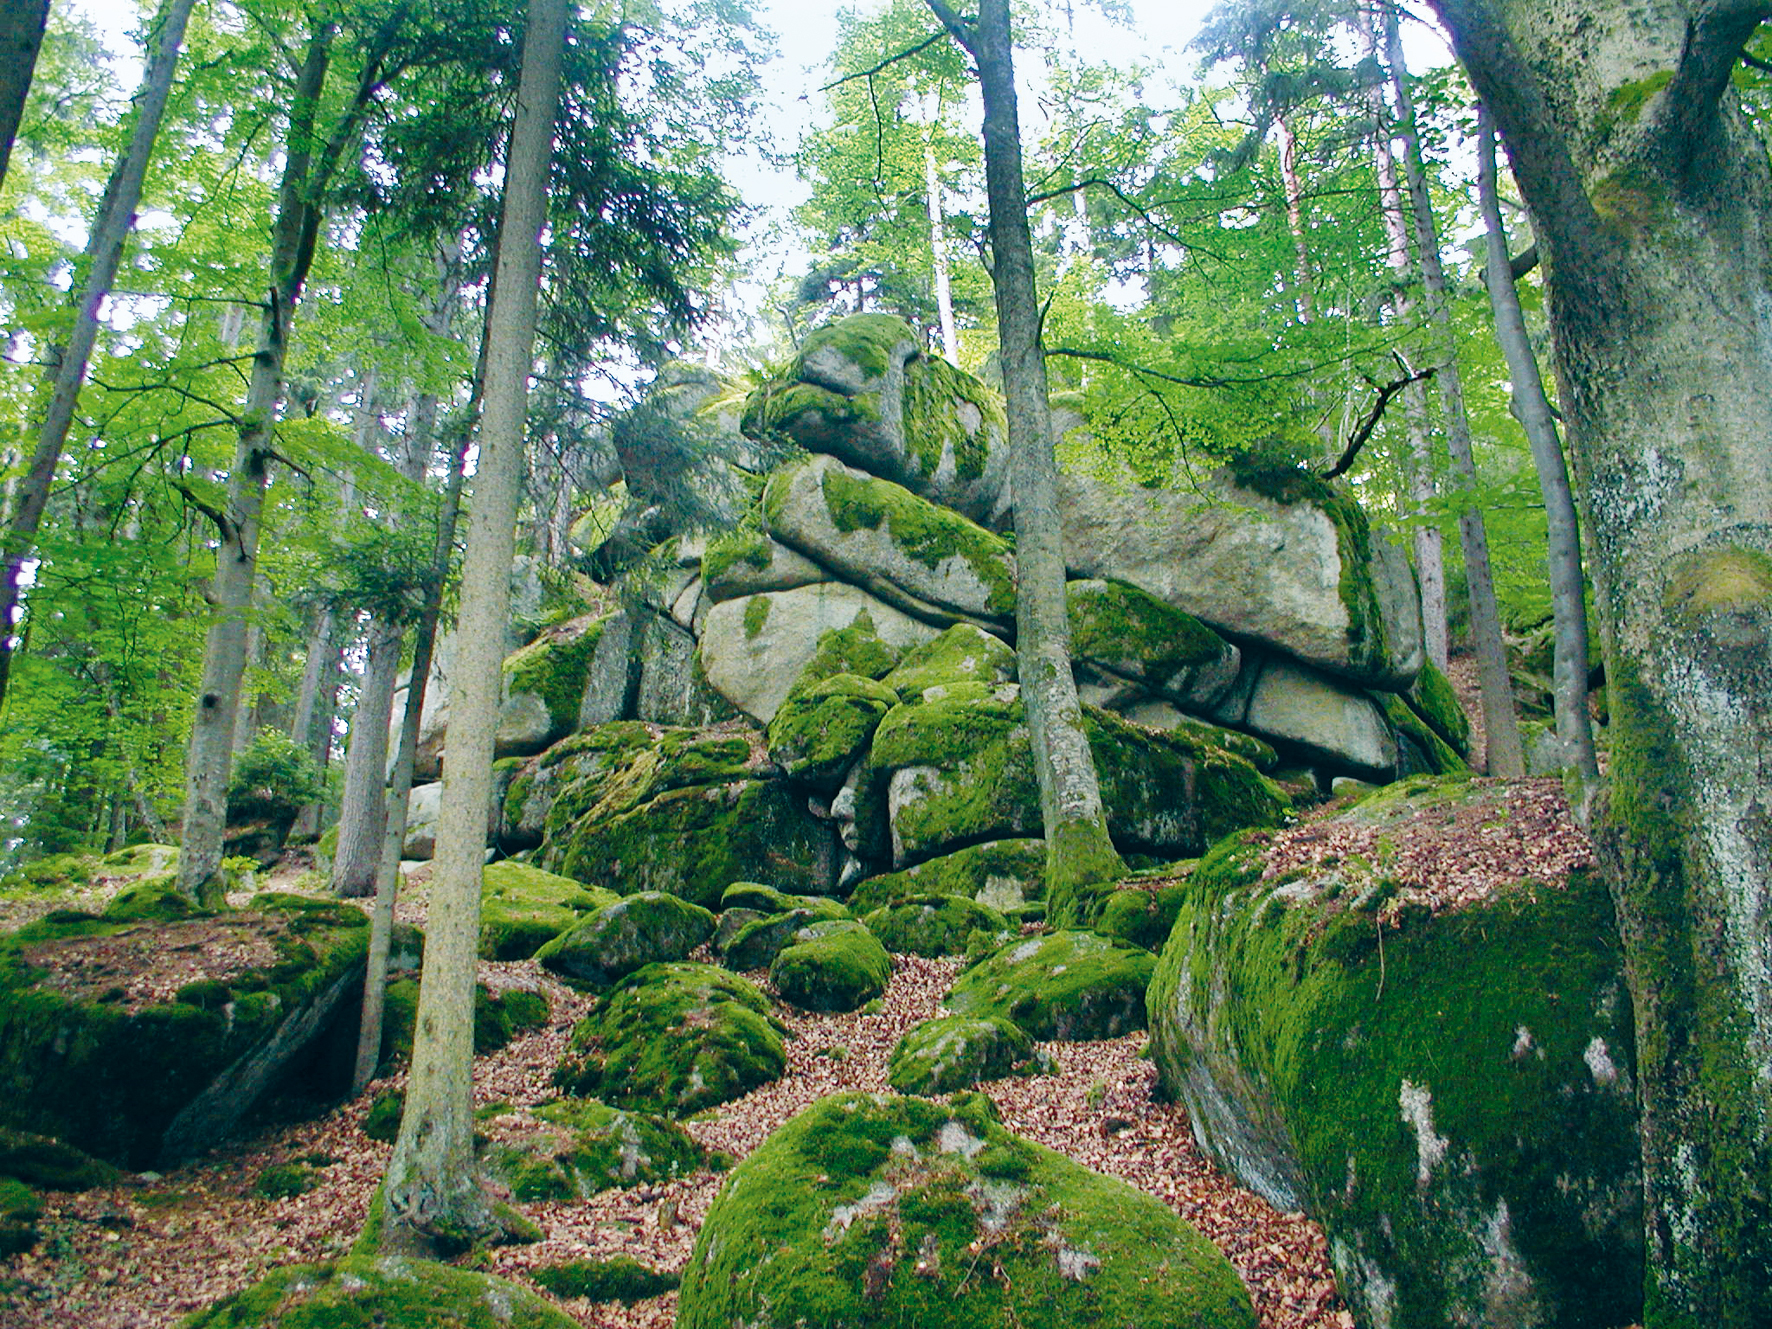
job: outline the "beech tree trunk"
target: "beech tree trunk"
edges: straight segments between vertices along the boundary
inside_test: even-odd
[[[1611,783],[1594,804],[1593,833],[1613,886],[1635,1014],[1648,1243],[1645,1321],[1649,1328],[1740,1329],[1772,1323],[1772,630],[1772,320],[1772,178],[1765,147],[1730,92],[1730,73],[1772,3],[1702,0],[1623,6],[1592,0],[1550,7],[1535,0],[1433,0],[1478,93],[1493,113],[1533,223],[1544,265],[1566,433],[1583,509],[1608,684]]]
[[[74,324],[55,367],[29,467],[15,492],[0,565],[0,707],[4,706],[13,651],[10,629],[20,602],[20,579],[31,552],[96,344],[99,310],[114,285],[172,85],[193,0],[169,0],[157,24],[158,38],[137,96],[136,117],[126,149],[114,165],[84,253],[87,270],[76,300]],[[29,43],[30,60],[17,69],[10,64],[15,52],[22,56],[33,20],[37,39],[41,38],[44,14],[34,1],[8,8],[0,24],[0,81],[0,179],[17,125],[16,109],[7,125],[9,82],[19,76],[18,96],[22,103],[36,53],[35,40]],[[24,31],[11,30],[22,19]]]
[[[1389,73],[1398,104],[1405,179],[1412,208],[1426,310],[1439,340],[1436,371],[1453,479],[1464,495],[1458,520],[1470,615],[1472,645],[1477,661],[1486,740],[1486,769],[1491,776],[1520,777],[1525,771],[1506,653],[1490,567],[1485,522],[1474,500],[1476,480],[1472,442],[1457,356],[1457,339],[1447,304],[1445,279],[1440,257],[1438,231],[1429,195],[1395,5],[1388,0],[1381,8]]]
[[[944,357],[950,364],[958,366],[959,349],[953,308],[940,181],[935,156],[932,123],[931,141],[925,144],[925,181],[932,261],[934,290]]]
[[[1282,181],[1289,229],[1293,238],[1296,264],[1296,285],[1298,314],[1301,322],[1308,324],[1316,320],[1314,285],[1304,221],[1302,187],[1297,167],[1297,140],[1285,116],[1278,116],[1275,121]]]
[[[341,797],[337,847],[333,862],[331,889],[343,898],[360,898],[374,893],[385,822],[385,783],[387,771],[387,740],[404,636],[404,626],[378,618],[370,622],[365,664],[346,754],[344,787]]]
[[[517,504],[520,492],[529,376],[532,367],[549,157],[560,86],[567,17],[566,0],[534,0],[530,7],[505,183],[494,289],[486,330],[485,404],[462,584],[458,652],[412,1066],[401,1125],[384,1186],[385,1216],[381,1247],[391,1253],[435,1255],[496,1233],[499,1223],[474,1167],[471,1090],[473,1006],[481,883]]]
[[[1479,197],[1487,234],[1485,269],[1497,337],[1507,362],[1512,386],[1512,410],[1528,437],[1545,505],[1547,525],[1547,560],[1553,610],[1553,701],[1556,730],[1568,767],[1575,771],[1581,787],[1573,801],[1585,819],[1589,796],[1597,787],[1599,772],[1588,704],[1588,637],[1578,521],[1553,410],[1545,393],[1514,282],[1513,266],[1499,203],[1494,134],[1487,108],[1479,109]]]
[[[220,867],[232,757],[231,742],[245,664],[246,616],[252,600],[264,488],[271,459],[274,418],[283,394],[283,368],[295,305],[312,259],[314,238],[309,228],[317,114],[337,25],[323,22],[313,33],[297,81],[291,107],[285,162],[272,234],[271,283],[230,474],[226,512],[210,513],[220,538],[210,596],[213,618],[205,640],[204,665],[186,763],[186,789],[177,887],[184,896],[207,907],[222,902]]]
[[[18,131],[46,25],[49,6],[48,0],[9,0],[0,10],[0,185],[4,182],[12,147]]]
[[[1072,672],[1063,551],[1057,507],[1057,481],[1033,255],[1025,199],[1008,0],[982,0],[976,22],[962,19],[941,0],[926,0],[939,19],[974,58],[984,102],[983,134],[999,344],[1007,408],[1017,563],[1017,648],[1021,693],[1031,737],[1046,840],[1048,890],[1060,899],[1082,886],[1123,876],[1126,870],[1111,841]]]

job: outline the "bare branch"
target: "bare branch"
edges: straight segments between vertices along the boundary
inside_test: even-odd
[[[827,92],[850,82],[865,78],[870,79],[896,63],[915,55],[945,39],[949,35],[946,31],[933,34],[924,40],[881,61],[870,68],[845,75],[820,87],[819,91]]]
[[[1361,449],[1368,440],[1379,422],[1389,401],[1410,384],[1433,377],[1437,367],[1431,367],[1412,372],[1379,388],[1375,401],[1350,438],[1341,455],[1330,469],[1322,473],[1325,479],[1336,479],[1349,470]]]

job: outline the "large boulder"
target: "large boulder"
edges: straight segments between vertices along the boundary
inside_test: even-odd
[[[988,525],[1003,526],[1010,506],[1006,423],[1000,398],[975,378],[937,358],[921,354],[919,338],[905,322],[888,314],[860,314],[840,320],[809,333],[787,374],[753,393],[744,411],[743,428],[750,436],[784,435],[809,451],[829,454]]]
[[[988,841],[927,860],[899,872],[882,874],[860,881],[849,898],[850,908],[863,912],[917,898],[938,895],[963,896],[1000,911],[1019,909],[1031,900],[1043,899],[1046,847],[1043,838]]]
[[[647,965],[601,996],[576,1028],[567,1052],[555,1074],[555,1082],[571,1093],[597,1097],[615,1105],[682,1117],[738,1097],[781,1076],[786,1065],[781,1028],[769,1013],[769,1000],[749,981],[711,965],[677,963]]]
[[[825,633],[861,627],[893,654],[936,636],[938,630],[858,588],[837,581],[824,581],[787,590],[761,593],[715,605],[707,612],[699,640],[700,657],[708,682],[741,711],[766,726],[817,653]]]
[[[1196,869],[1149,994],[1153,1050],[1163,1086],[1185,1104],[1198,1141],[1219,1164],[1281,1209],[1304,1209],[1323,1224],[1341,1292],[1362,1326],[1560,1326],[1633,1324],[1641,1319],[1644,1258],[1631,1013],[1610,899],[1553,783],[1407,780],[1330,819],[1269,837],[1256,833],[1226,841]]]
[[[656,730],[641,723],[616,721],[583,729],[521,765],[506,786],[501,806],[500,841],[509,850],[534,848],[592,809],[637,759],[662,743]],[[741,774],[749,753],[749,744],[741,741],[722,747],[724,769]]]
[[[592,663],[604,626],[604,616],[586,615],[543,630],[536,639],[505,659],[503,669],[505,696],[500,707],[494,756],[532,755],[573,730],[578,719]]]
[[[889,951],[931,957],[967,954],[977,938],[992,950],[1004,944],[1013,930],[1005,916],[994,909],[960,895],[935,895],[909,898],[864,914],[862,921]]]
[[[1146,1027],[1145,994],[1156,960],[1146,951],[1119,940],[1084,931],[1059,931],[1011,943],[961,974],[945,1000],[952,1013],[980,1018],[1006,1018],[1037,1040],[1082,1041],[1115,1037]]]
[[[1396,734],[1381,705],[1368,693],[1320,672],[1282,658],[1252,659],[1235,689],[1213,712],[1214,719],[1249,730],[1271,742],[1280,743],[1334,769],[1386,781],[1397,773],[1400,753]]]
[[[901,702],[919,702],[930,688],[949,689],[955,685],[969,683],[997,684],[1016,681],[1018,664],[1014,648],[998,637],[968,622],[951,627],[932,640],[912,648],[881,681]]]
[[[652,962],[685,960],[696,947],[712,938],[716,925],[714,915],[707,909],[663,892],[643,891],[619,899],[595,911],[536,951],[536,958],[547,969],[583,983],[604,987]]]
[[[770,756],[787,776],[826,794],[836,791],[853,765],[864,755],[881,720],[898,701],[898,696],[888,685],[857,675],[844,673],[793,689],[767,727]]]
[[[893,963],[883,946],[862,923],[851,920],[814,921],[797,930],[777,953],[770,967],[770,980],[783,999],[806,1010],[830,1012],[852,1011],[885,993]]]
[[[812,560],[755,529],[738,528],[710,542],[702,558],[702,573],[706,595],[713,604],[764,592],[787,590],[829,579],[829,572]]]
[[[1226,1258],[1163,1203],[1004,1130],[984,1096],[966,1093],[945,1104],[914,1097],[843,1094],[818,1101],[778,1129],[731,1175],[709,1211],[683,1277],[678,1308],[678,1329],[788,1329],[809,1325],[1020,1326],[1024,1329],[1069,1329],[1080,1324],[1135,1329],[1245,1329],[1256,1323],[1246,1292]]]
[[[479,953],[485,959],[504,961],[532,958],[540,948],[579,923],[587,914],[612,904],[619,898],[614,892],[590,886],[509,859],[485,866],[482,872]]]
[[[624,1112],[591,1099],[560,1099],[526,1110],[509,1110],[490,1119],[483,1127],[490,1140],[484,1156],[486,1168],[508,1186],[513,1199],[522,1202],[583,1200],[606,1189],[669,1181],[702,1165],[706,1154],[678,1123],[654,1114]]]
[[[353,906],[292,896],[260,895],[247,909],[216,915],[185,913],[177,896],[165,892],[167,922],[148,919],[146,894],[112,920],[63,910],[0,940],[0,1124],[55,1136],[105,1159],[135,1168],[178,1163],[225,1139],[268,1088],[324,1034],[361,984],[368,942],[367,917]]]
[[[943,1016],[920,1023],[907,1032],[894,1047],[888,1069],[888,1082],[896,1092],[932,1096],[971,1088],[980,1083],[1038,1069],[1039,1055],[1032,1040],[1018,1026],[1000,1017]]]
[[[1424,659],[1419,601],[1412,574],[1400,549],[1371,529],[1364,511],[1347,492],[1295,469],[1247,467],[1215,473],[1197,492],[1142,488],[1128,478],[1061,474],[1059,503],[1068,566],[1075,575],[1130,583],[1240,641],[1260,642],[1356,683],[1389,688],[1408,686]]]
[[[1240,651],[1194,617],[1136,587],[1119,582],[1093,579],[1067,582],[1066,599],[1074,664],[1131,687],[1137,696],[1160,696],[1195,709],[1207,708],[1230,690],[1240,666]]]
[[[183,1319],[181,1329],[308,1329],[312,1326],[387,1326],[391,1329],[524,1329],[575,1329],[577,1322],[531,1290],[504,1279],[428,1261],[395,1257],[354,1256],[333,1262],[281,1267],[259,1282]]]
[[[770,478],[762,505],[770,535],[852,583],[920,618],[977,621],[1008,627],[1015,613],[1015,562],[1008,541],[953,512],[889,481],[855,470],[826,455],[788,463]]]

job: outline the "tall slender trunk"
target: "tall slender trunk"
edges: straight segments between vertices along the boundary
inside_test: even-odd
[[[1093,757],[1084,729],[1071,664],[1069,628],[1064,592],[1065,566],[1057,507],[1057,481],[1033,254],[1026,208],[1008,0],[982,0],[976,22],[962,19],[941,0],[928,0],[930,7],[975,60],[984,104],[983,135],[1000,352],[1007,410],[1017,554],[1017,646],[1021,692],[1032,742],[1046,839],[1048,890],[1058,896],[1123,875],[1126,869],[1110,839]]]
[[[377,618],[369,626],[365,665],[347,749],[344,788],[341,797],[337,847],[333,862],[331,887],[341,897],[356,898],[373,894],[381,848],[386,806],[384,792],[387,763],[387,738],[404,637],[403,625]]]
[[[20,603],[21,576],[39,528],[55,472],[73,422],[80,389],[85,380],[97,336],[99,310],[115,281],[173,81],[193,0],[169,0],[158,21],[158,41],[144,73],[129,143],[114,165],[85,250],[86,274],[76,300],[74,325],[58,358],[29,467],[18,487],[5,536],[0,576],[0,706],[4,705],[12,654],[10,627]],[[8,19],[0,23],[0,66],[8,66],[7,27],[26,6],[8,7]],[[5,105],[0,99],[0,128],[8,151],[13,137],[4,124]],[[22,70],[28,85],[30,65]]]
[[[336,674],[338,652],[334,637],[334,612],[329,606],[316,607],[313,624],[307,635],[303,668],[290,728],[291,738],[310,752],[317,768],[326,765],[316,748],[324,738],[326,748],[330,749],[331,709],[326,708],[324,731],[317,724],[325,674]],[[318,834],[322,806],[318,799],[300,809],[291,836],[301,840],[311,839]]]
[[[1473,499],[1476,483],[1473,448],[1457,357],[1457,339],[1448,305],[1436,222],[1431,205],[1395,5],[1387,0],[1381,7],[1387,62],[1399,113],[1398,131],[1403,141],[1405,177],[1413,215],[1426,309],[1438,337],[1436,373],[1452,473],[1464,501],[1458,520],[1469,602],[1472,644],[1478,663],[1481,700],[1485,720],[1487,769],[1490,775],[1518,777],[1525,770],[1499,613],[1492,580],[1485,523]]]
[[[952,298],[942,199],[942,188],[937,168],[933,136],[935,127],[931,124],[931,139],[925,145],[925,182],[935,296],[944,359],[957,367],[959,351]]]
[[[1301,322],[1308,324],[1316,319],[1315,293],[1303,209],[1303,192],[1297,165],[1297,143],[1289,122],[1284,116],[1278,116],[1275,122],[1282,182],[1289,228],[1294,242],[1298,314]]]
[[[1425,386],[1418,380],[1404,388],[1404,416],[1407,444],[1403,468],[1411,514],[1415,520],[1411,540],[1420,592],[1426,653],[1437,669],[1446,670],[1449,655],[1443,541],[1438,522],[1429,515],[1437,492]],[[1406,325],[1413,312],[1407,289],[1413,270],[1405,211],[1382,93],[1373,87],[1366,100],[1374,125],[1374,160],[1388,264],[1396,279],[1389,303],[1396,323]],[[1361,16],[1360,25],[1368,47],[1375,59],[1380,51],[1378,32],[1369,14]]]
[[[262,664],[264,645],[262,613],[264,607],[262,594],[255,592],[254,603],[247,620],[240,702],[237,708],[231,744],[232,756],[237,758],[251,742],[255,735],[256,695],[248,688],[252,670]]]
[[[10,0],[0,11],[0,185],[4,182],[11,152],[22,117],[46,25],[49,7],[48,0]]]
[[[360,1094],[373,1077],[379,1057],[392,924],[424,703],[441,614],[442,598],[452,554],[460,505],[466,450],[472,435],[471,424],[464,424],[461,438],[452,455],[448,483],[441,510],[424,605],[414,631],[414,655],[406,703],[388,790],[384,837],[377,874],[360,1030],[352,1083],[352,1095]]]
[[[475,1172],[471,1094],[473,1002],[480,897],[516,511],[520,490],[529,376],[532,369],[549,155],[559,95],[567,16],[567,0],[534,0],[529,9],[515,118],[508,156],[494,287],[486,332],[485,408],[480,431],[480,454],[463,572],[456,666],[417,1026],[404,1113],[384,1186],[383,1251],[426,1255],[444,1249],[457,1234],[491,1235],[499,1226]]]
[[[1566,758],[1582,782],[1580,796],[1572,800],[1585,816],[1589,795],[1596,791],[1600,777],[1588,705],[1588,637],[1578,521],[1555,419],[1527,333],[1514,279],[1507,237],[1499,205],[1494,131],[1487,107],[1479,108],[1479,199],[1487,233],[1486,276],[1497,335],[1512,381],[1512,412],[1526,431],[1545,504],[1548,568],[1554,618],[1553,699],[1556,730]]]

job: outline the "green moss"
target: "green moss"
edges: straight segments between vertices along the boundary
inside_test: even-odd
[[[1396,693],[1369,693],[1381,706],[1394,728],[1415,743],[1427,757],[1431,774],[1469,773],[1470,768],[1463,758]]]
[[[835,790],[854,763],[863,755],[881,719],[898,700],[890,688],[859,675],[840,673],[803,689],[792,689],[769,724],[768,739],[771,756],[787,776],[827,791]]]
[[[1015,681],[1017,664],[1014,648],[974,625],[964,623],[953,626],[931,640],[912,648],[882,681],[895,695],[895,699],[909,703],[920,700],[923,692],[930,687],[972,683],[992,684]]]
[[[906,367],[902,417],[906,448],[922,477],[934,477],[939,471],[945,454],[952,456],[955,478],[966,482],[983,477],[991,452],[1005,447],[1007,438],[1006,414],[1001,398],[978,379],[934,356],[921,356]],[[976,429],[968,430],[962,418],[962,405],[974,406],[981,420]]]
[[[101,870],[101,861],[95,855],[84,853],[63,853],[40,858],[16,868],[0,880],[0,891],[11,894],[66,893],[86,886],[94,874]]]
[[[568,731],[576,724],[592,660],[601,636],[607,617],[585,616],[549,630],[505,660],[503,668],[510,693],[530,693],[541,697],[557,731]]]
[[[614,1104],[684,1116],[728,1100],[781,1076],[786,1065],[780,1030],[770,1017],[768,1001],[752,983],[711,965],[654,964],[628,977],[598,1000],[575,1030],[570,1047],[554,1081],[572,1093],[599,1097]]]
[[[1166,941],[1182,906],[1185,892],[1185,879],[1158,879],[1147,886],[1133,877],[1101,898],[1099,911],[1092,917],[1070,921],[1060,920],[1061,924],[1087,926],[1105,935],[1122,939],[1148,950],[1160,951]]]
[[[820,634],[814,653],[794,684],[794,689],[807,689],[843,673],[877,681],[888,674],[900,661],[902,652],[881,639],[868,611],[864,610],[844,629],[828,629]]]
[[[956,982],[945,1003],[955,1014],[1007,1018],[1038,1041],[1110,1038],[1145,1027],[1145,990],[1156,962],[1153,956],[1123,941],[1081,931],[1059,931],[1009,944],[964,973]]]
[[[61,1191],[82,1191],[115,1184],[121,1176],[114,1167],[63,1141],[0,1126],[0,1177],[11,1178],[42,1190]]]
[[[482,874],[479,956],[491,960],[529,959],[545,944],[571,928],[592,911],[614,903],[619,897],[611,890],[591,886],[507,859],[484,867]]]
[[[882,379],[892,367],[894,357],[908,348],[914,353],[919,339],[906,322],[897,316],[883,313],[857,313],[824,325],[807,334],[790,371],[790,377],[801,377],[806,362],[813,357],[827,355],[833,351],[858,368],[870,379]]]
[[[791,943],[780,949],[770,967],[770,980],[783,999],[801,1008],[815,1011],[838,1012],[853,1011],[884,993],[892,971],[891,959],[878,939],[862,924],[849,919],[810,923],[794,934]]]
[[[753,526],[742,526],[719,536],[709,542],[702,559],[702,577],[711,583],[741,562],[760,571],[767,569],[771,561],[770,541],[762,531]]]
[[[963,559],[986,589],[986,610],[1006,618],[1014,614],[1016,593],[1012,554],[1006,541],[947,508],[931,503],[890,482],[856,475],[832,466],[823,475],[823,493],[830,518],[839,532],[887,529],[895,546],[909,558],[933,571],[955,556]]]
[[[486,1167],[508,1183],[513,1198],[521,1203],[583,1200],[606,1189],[667,1181],[701,1166],[704,1152],[678,1124],[651,1114],[624,1112],[591,1100],[567,1099],[541,1105],[532,1113],[544,1126],[512,1143],[494,1145],[486,1153]]]
[[[851,1329],[874,1325],[915,1325],[922,1329],[1001,1325],[1046,1329],[1082,1325],[1236,1329],[1256,1323],[1239,1279],[1217,1251],[1162,1204],[1004,1130],[982,1094],[961,1094],[945,1105],[921,1098],[843,1094],[819,1101],[783,1126],[733,1172],[709,1213],[684,1274],[678,1309],[679,1329],[784,1329],[798,1325]]]
[[[530,1278],[549,1291],[563,1298],[581,1298],[595,1302],[619,1301],[628,1304],[658,1296],[679,1287],[681,1279],[677,1273],[655,1270],[624,1255],[602,1259],[585,1259],[538,1267],[530,1271]]]
[[[1129,678],[1161,688],[1185,670],[1218,661],[1228,651],[1225,641],[1199,620],[1137,588],[1114,581],[1069,581],[1065,588],[1073,656],[1098,662]]]
[[[814,923],[849,917],[847,911],[833,913],[822,908],[792,907],[784,911],[754,919],[741,925],[719,949],[723,964],[737,972],[769,967],[783,948],[791,943],[795,933]]]
[[[120,891],[108,902],[102,916],[113,922],[171,922],[205,913],[179,893],[172,875],[147,878]]]
[[[369,929],[364,913],[346,904],[267,894],[256,897],[248,911],[162,924],[111,921],[58,913],[0,940],[0,1124],[57,1137],[107,1159],[140,1168],[157,1162],[165,1133],[181,1112],[228,1067],[265,1046],[291,1016],[362,968]],[[250,930],[269,945],[273,958],[263,965],[245,965],[223,978],[237,998],[224,1009],[207,1009],[174,1000],[131,1009],[124,1003],[80,1000],[44,981],[47,972],[32,961],[87,937],[111,936],[127,928],[169,946],[210,944],[235,929]]]
[[[1761,610],[1772,604],[1772,556],[1755,549],[1721,548],[1701,550],[1686,554],[1675,563],[1663,595],[1663,607],[1673,621],[1688,631],[1695,630],[1707,616]]]
[[[363,1133],[371,1139],[391,1144],[397,1136],[403,1109],[404,1099],[402,1091],[390,1090],[377,1096],[363,1120],[361,1127]]]
[[[8,1178],[0,1178],[0,1258],[30,1250],[40,1240],[36,1221],[41,1217],[42,1205],[35,1193],[22,1183]]]
[[[813,918],[847,918],[850,912],[838,901],[828,897],[790,894],[756,882],[735,882],[722,893],[719,906],[722,912],[736,908],[753,910],[762,915],[770,915],[797,909],[807,910]]]
[[[1041,1069],[1035,1045],[1028,1035],[1008,1020],[997,1017],[944,1016],[922,1022],[907,1032],[894,1047],[888,1070],[888,1082],[896,1092],[932,1096],[972,1088],[980,1083],[1022,1073],[1034,1073]]]
[[[1425,660],[1415,680],[1405,695],[1405,700],[1421,719],[1463,759],[1470,756],[1470,722],[1446,676],[1430,661]]]
[[[1565,884],[1528,883],[1503,890],[1490,902],[1434,918],[1408,914],[1380,938],[1368,900],[1330,892],[1327,881],[1265,882],[1263,847],[1241,835],[1220,846],[1197,869],[1150,990],[1155,1060],[1171,1093],[1208,1074],[1219,1086],[1259,1086],[1267,1109],[1245,1102],[1234,1108],[1240,1120],[1277,1120],[1306,1190],[1304,1206],[1324,1224],[1345,1290],[1384,1278],[1392,1323],[1427,1326],[1491,1321],[1480,1274],[1493,1267],[1497,1212],[1523,1287],[1530,1277],[1538,1303],[1534,1321],[1549,1326],[1637,1323],[1642,1275],[1631,1063],[1632,1029],[1607,891],[1595,873],[1577,870]]]
[[[761,633],[767,622],[771,606],[767,595],[758,594],[752,596],[747,600],[743,617],[743,624],[746,638],[753,640]]]
[[[1645,78],[1629,82],[1614,88],[1607,98],[1606,113],[1612,124],[1617,125],[1636,121],[1647,102],[1672,82],[1675,72],[1671,70],[1661,70]]]
[[[474,1047],[476,1055],[485,1056],[506,1046],[514,1037],[545,1025],[548,1013],[547,999],[539,993],[511,990],[495,998],[483,984],[476,984],[474,998]],[[416,1021],[419,985],[416,979],[404,978],[391,981],[385,991],[380,1069],[384,1074],[411,1058]]]
[[[261,1199],[273,1200],[299,1197],[317,1188],[322,1180],[315,1168],[299,1163],[268,1166],[260,1171],[252,1186],[252,1194]]]
[[[999,946],[1015,932],[1001,912],[959,895],[934,895],[910,898],[866,914],[862,921],[889,951],[935,957],[964,954],[974,932],[982,932],[995,938]]]
[[[535,957],[545,968],[575,981],[603,987],[653,962],[686,960],[690,952],[713,936],[717,925],[711,911],[665,892],[647,891],[624,897],[597,911],[541,948]]]
[[[939,895],[965,896],[1000,910],[1015,907],[1029,898],[1039,898],[1044,892],[1045,843],[1040,839],[1007,839],[981,843],[923,862],[904,871],[868,878],[857,885],[849,900],[852,909],[863,913],[919,897]]]
[[[354,1255],[335,1262],[279,1268],[262,1281],[180,1321],[180,1329],[573,1329],[576,1322],[529,1290],[502,1279],[421,1260]]]
[[[817,450],[838,444],[858,427],[876,424],[880,415],[875,401],[869,397],[851,398],[814,384],[771,382],[756,390],[747,401],[741,421],[742,432],[752,438],[776,438],[784,435],[805,448]]]

